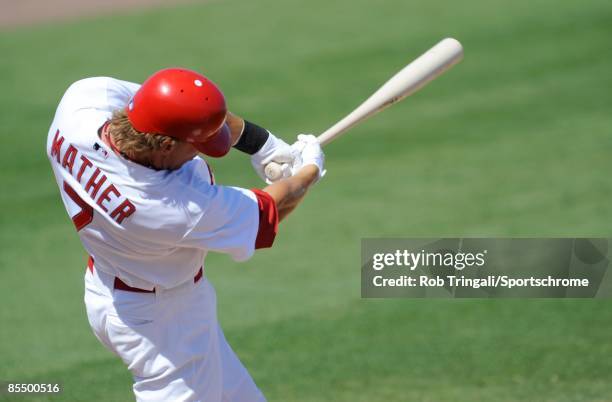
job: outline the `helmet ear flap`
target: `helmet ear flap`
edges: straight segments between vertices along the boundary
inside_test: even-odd
[[[200,152],[208,156],[217,158],[225,156],[230,150],[232,145],[231,142],[231,131],[227,123],[224,123],[223,126],[208,139],[204,142],[193,143],[194,147]]]

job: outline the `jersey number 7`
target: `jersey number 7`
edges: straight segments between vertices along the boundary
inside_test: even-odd
[[[86,203],[68,183],[65,180],[63,183],[63,188],[65,192],[81,209],[78,213],[71,218],[78,232],[82,229],[87,225],[92,222],[94,210],[93,207]]]

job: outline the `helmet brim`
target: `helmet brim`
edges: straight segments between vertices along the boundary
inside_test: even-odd
[[[224,123],[219,130],[203,142],[195,142],[191,144],[200,152],[208,156],[218,158],[225,156],[230,150],[232,145],[231,142],[231,131],[227,123]]]

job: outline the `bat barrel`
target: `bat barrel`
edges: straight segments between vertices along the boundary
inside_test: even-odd
[[[319,142],[324,145],[335,139],[355,125],[391,105],[414,93],[457,63],[463,58],[463,48],[458,40],[451,38],[446,38],[441,41],[401,70],[384,84],[371,96],[352,112],[318,137]]]

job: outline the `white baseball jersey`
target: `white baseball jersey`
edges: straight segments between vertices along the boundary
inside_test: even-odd
[[[48,134],[47,151],[66,209],[74,223],[85,249],[94,258],[96,268],[121,279],[130,286],[150,290],[154,288],[171,288],[192,279],[201,267],[208,250],[230,254],[237,261],[248,259],[253,254],[257,240],[258,248],[272,246],[278,220],[273,200],[265,192],[215,185],[212,173],[204,160],[198,156],[176,170],[156,170],[140,165],[114,153],[99,137],[100,128],[111,116],[113,111],[124,107],[139,88],[138,84],[103,77],[85,79],[72,84],[62,98]]]

